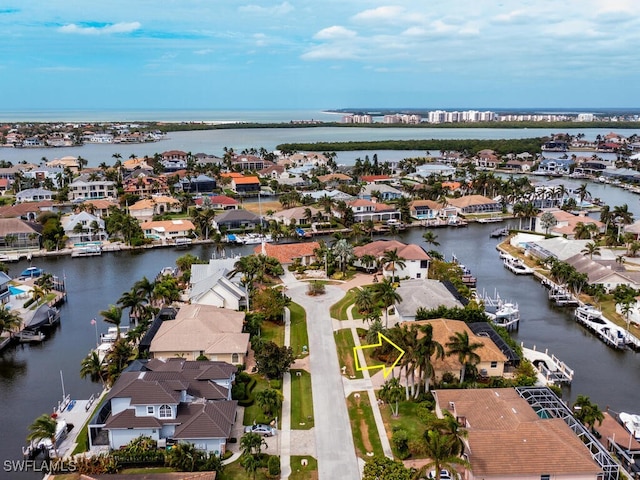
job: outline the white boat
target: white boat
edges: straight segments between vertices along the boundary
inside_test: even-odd
[[[512,272],[517,275],[528,275],[533,274],[534,270],[524,264],[524,262],[520,259],[507,254],[503,257],[503,263],[506,268]]]
[[[614,348],[622,349],[626,347],[626,333],[624,330],[608,320],[603,316],[601,311],[589,304],[585,304],[576,308],[575,313],[575,317],[578,322],[594,333],[606,344]]]
[[[263,242],[271,242],[272,240],[271,235],[263,235],[255,233],[249,233],[244,235],[236,235],[237,241],[246,245],[259,244]]]
[[[176,238],[175,239],[175,244],[176,248],[185,248],[189,247],[192,243],[192,239],[187,237],[178,237]]]
[[[625,427],[633,436],[635,439],[640,441],[640,415],[622,412],[618,415],[621,422]]]
[[[66,436],[68,432],[68,426],[66,420],[58,419],[56,424],[55,441],[55,449],[50,438],[42,438],[37,440],[33,440],[27,447],[22,447],[22,452],[25,457],[35,457],[41,452],[48,452],[49,457],[53,458],[55,455],[55,451],[58,445]]]
[[[109,343],[114,343],[118,337],[118,327],[109,327],[106,333],[100,334],[100,344]],[[128,331],[128,327],[124,326],[120,326],[120,338],[125,337]]]
[[[102,253],[102,249],[101,245],[84,245],[86,246],[74,247],[72,250],[71,257],[73,258],[89,256],[100,256]]]
[[[494,323],[499,326],[509,328],[514,325],[517,326],[520,320],[520,315],[518,305],[508,302],[506,302],[499,306],[495,313]]]

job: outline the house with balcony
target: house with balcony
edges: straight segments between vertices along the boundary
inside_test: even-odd
[[[263,158],[253,155],[235,155],[231,161],[231,168],[236,171],[259,171],[270,166],[274,165],[274,163],[270,161],[262,159]]]
[[[56,192],[42,188],[31,188],[20,191],[16,195],[16,203],[35,202],[52,201],[58,193]]]
[[[228,210],[218,215],[213,219],[212,224],[218,231],[233,230],[252,230],[262,223],[264,223],[260,216],[252,212],[242,209],[235,209],[233,210]]]
[[[241,176],[239,177],[232,177],[230,185],[232,190],[240,195],[257,194],[260,190],[260,180],[255,176]]]
[[[115,451],[142,435],[150,437],[161,445],[167,446],[167,442],[186,442],[209,454],[223,455],[236,418],[237,401],[231,400],[231,388],[238,368],[222,361],[189,361],[181,358],[136,360],[124,371],[107,394],[105,402],[89,422],[89,446],[105,444]]]
[[[72,246],[77,243],[100,241],[106,241],[108,238],[108,234],[105,229],[105,220],[86,211],[82,211],[76,214],[72,214],[61,217],[61,223],[66,235],[68,238],[68,244]]]
[[[453,207],[458,215],[473,214],[496,213],[501,212],[502,208],[500,203],[481,195],[468,195],[457,198],[447,199],[448,207]]]
[[[88,175],[82,175],[74,180],[69,186],[69,198],[71,201],[93,199],[117,198],[117,193],[116,182],[102,179],[98,180],[90,180]]]
[[[176,190],[189,193],[208,193],[213,192],[216,188],[216,180],[213,178],[203,174],[196,177],[183,177],[174,185]]]
[[[136,195],[142,198],[160,194],[169,194],[170,190],[168,186],[166,177],[154,175],[142,170],[137,170],[123,180],[123,188],[125,193]]]
[[[129,214],[140,222],[146,222],[152,220],[153,216],[159,215],[163,215],[167,213],[179,213],[181,210],[181,206],[180,201],[170,196],[157,195],[139,201],[129,207]]]
[[[363,199],[357,199],[346,203],[351,207],[354,214],[354,218],[356,222],[364,222],[369,220],[376,221],[386,221],[394,219],[400,219],[400,213],[394,206]]]

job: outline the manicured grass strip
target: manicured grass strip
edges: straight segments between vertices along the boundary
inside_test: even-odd
[[[301,480],[318,479],[317,469],[318,469],[317,461],[314,457],[306,456],[291,456],[290,459],[291,473],[288,478],[291,480]],[[302,462],[303,459],[307,460],[307,465],[303,467]]]
[[[355,297],[355,292],[356,288],[355,288],[348,291],[344,297],[338,302],[331,306],[330,311],[331,317],[340,320],[348,320],[347,313],[347,309],[349,305],[353,304]]]
[[[356,392],[347,397],[347,403],[354,442],[357,453],[360,457],[366,459],[370,457],[371,452],[376,455],[383,455],[383,451],[373,415],[367,392]]]
[[[153,474],[168,473],[176,472],[176,470],[170,467],[155,467],[151,468],[130,468],[124,469],[117,473],[126,475],[133,474],[144,474],[149,475]],[[57,480],[57,475],[55,479]]]
[[[403,401],[399,403],[399,417],[392,417],[390,406],[386,403],[380,406],[380,409],[388,438],[391,440],[393,434],[393,430],[399,428],[406,431],[409,439],[409,444],[419,445],[423,443],[424,439],[423,435],[427,427],[419,420],[418,411],[419,403]]]
[[[291,370],[291,429],[297,429],[306,430],[314,427],[312,388],[311,383],[311,376],[307,371],[301,370]]]
[[[244,408],[244,412],[243,425],[250,425],[254,423],[269,423],[273,418],[266,418],[256,400],[253,405]],[[282,382],[278,380],[275,380],[271,382],[260,375],[250,375],[257,382],[251,393],[254,398],[258,392],[265,390],[268,388],[274,388],[277,386],[278,390],[282,391]],[[281,411],[279,411],[273,416],[277,415],[281,419]]]
[[[255,474],[255,478],[252,473],[249,475],[245,469],[241,465],[239,460],[225,466],[223,472],[216,476],[216,480],[245,480],[249,479],[262,480],[267,480],[267,468],[258,468]]]
[[[275,343],[279,346],[284,346],[284,329],[283,325],[274,323],[269,321],[263,321],[261,329],[261,336],[266,342],[271,341]]]
[[[340,368],[346,366],[345,373],[350,379],[352,377],[357,378],[363,378],[363,374],[361,370],[356,370],[354,354],[353,349],[355,345],[351,331],[351,329],[341,329],[336,332],[334,336],[336,344]]]
[[[81,430],[76,439],[76,446],[73,451],[72,455],[85,452],[89,450],[88,425],[95,413],[99,411],[107,400],[107,394],[105,394],[102,399],[96,407],[94,407],[91,414],[83,426]]]
[[[291,302],[288,307],[291,313],[290,344],[295,355],[301,355],[303,346],[308,346],[309,344],[306,320],[306,313],[303,307],[298,304]]]

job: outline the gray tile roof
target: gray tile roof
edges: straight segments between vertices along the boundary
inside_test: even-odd
[[[179,410],[178,419],[181,423],[176,429],[173,438],[180,439],[219,438],[226,438],[230,437],[232,427],[235,421],[237,401],[224,401],[222,402],[211,402],[203,404],[194,404],[186,405]]]

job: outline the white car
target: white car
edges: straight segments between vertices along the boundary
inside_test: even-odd
[[[448,471],[443,469],[440,473],[440,479],[443,480],[452,480],[452,476],[451,475]],[[436,479],[436,471],[432,470],[429,474],[427,478],[430,479]]]
[[[262,435],[266,437],[270,436],[274,436],[276,433],[276,429],[270,425],[260,424],[256,424],[254,425],[249,425],[244,428],[244,433],[256,433]]]

